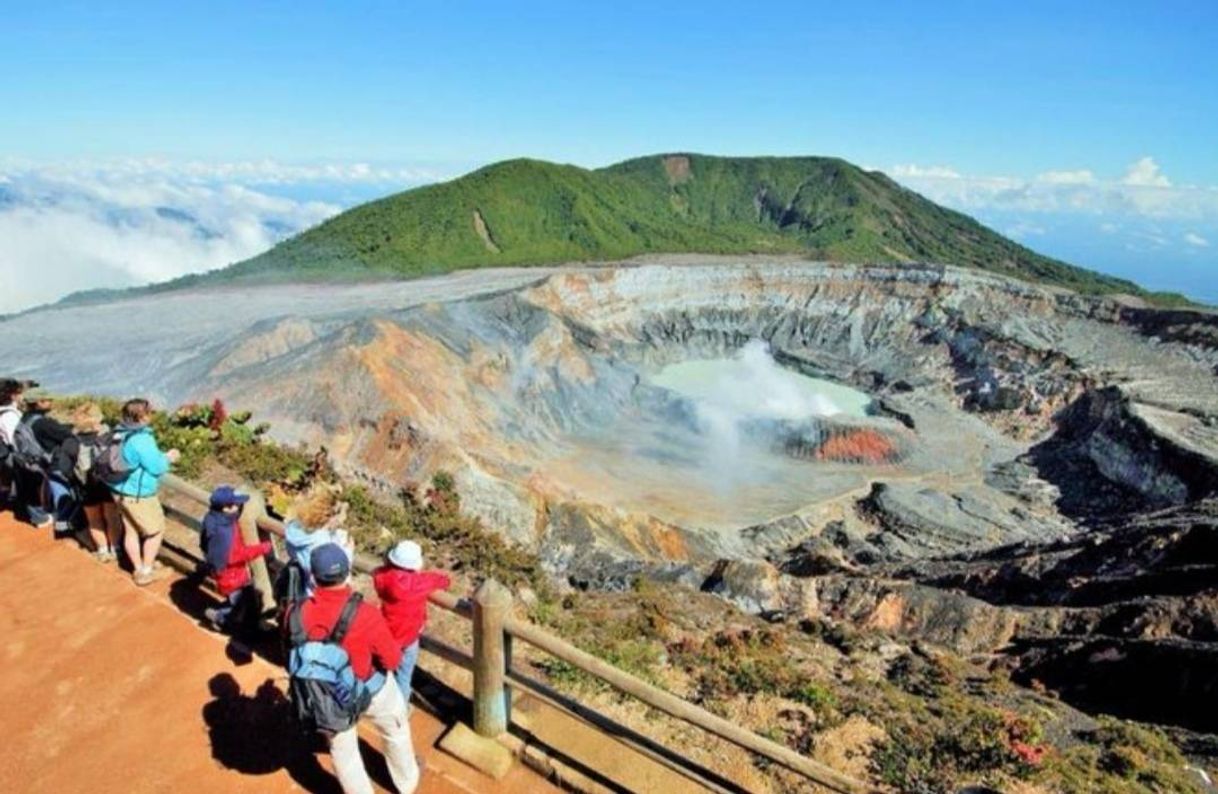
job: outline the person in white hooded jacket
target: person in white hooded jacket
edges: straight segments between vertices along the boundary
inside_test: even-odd
[[[14,445],[14,433],[23,416],[20,406],[20,401],[24,388],[21,382],[10,379],[2,379],[0,383],[0,456],[7,458]],[[0,462],[0,501],[10,501],[16,498],[15,489],[15,477],[9,460],[3,458]]]

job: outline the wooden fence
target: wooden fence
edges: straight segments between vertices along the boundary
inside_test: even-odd
[[[510,721],[510,701],[507,680],[545,690],[549,697],[558,694],[523,677],[511,664],[511,641],[521,640],[592,676],[658,710],[800,774],[807,779],[838,793],[853,794],[870,790],[864,784],[692,704],[619,669],[531,623],[511,616],[512,596],[508,589],[494,580],[486,580],[468,601],[443,591],[432,594],[431,602],[436,606],[473,621],[473,647],[469,656],[435,642],[430,648],[446,658],[469,667],[473,674],[473,702],[474,728],[480,735],[494,739],[506,731]],[[264,501],[257,496],[250,501],[242,527],[248,541],[257,541],[260,532],[283,538],[285,525],[266,514]],[[168,491],[205,507],[210,496],[206,490],[170,474],[161,481]],[[270,604],[269,577],[264,560],[251,565],[255,583]],[[357,551],[353,566],[358,572],[369,573],[380,563],[373,556]],[[197,530],[200,517],[167,505],[170,516]],[[585,717],[590,709],[572,703]]]

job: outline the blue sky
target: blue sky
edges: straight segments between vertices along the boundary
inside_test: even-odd
[[[116,161],[141,175],[240,185],[272,197],[307,198],[340,207],[381,192],[449,176],[493,160],[524,155],[595,166],[646,153],[681,150],[728,154],[831,154],[892,173],[904,182],[1055,255],[1087,255],[1084,264],[1111,269],[1138,265],[1125,231],[1136,226],[1166,242],[1156,257],[1218,266],[1218,200],[1205,191],[1218,184],[1218,3],[869,3],[649,3],[52,3],[5,3],[0,67],[0,178],[21,186],[40,169],[106,171],[114,183]],[[1093,202],[1083,209],[1004,206],[994,190],[981,199],[966,184],[1064,184],[1042,176],[1085,173],[1093,190],[1194,192],[1155,201]],[[1205,288],[1191,275],[1178,283],[1194,291]],[[334,169],[330,179],[308,168]]]

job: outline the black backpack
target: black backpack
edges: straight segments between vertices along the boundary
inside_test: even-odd
[[[362,596],[353,592],[344,607],[334,627],[325,640],[310,640],[305,632],[302,615],[303,601],[289,606],[287,617],[289,647],[288,664],[290,697],[297,720],[303,729],[328,734],[340,733],[353,727],[371,702],[372,694],[367,685],[354,674],[348,654],[341,646],[362,602]]]
[[[307,574],[300,563],[292,560],[282,567],[278,573],[272,587],[272,592],[276,602],[281,608],[282,614],[286,616],[288,610],[294,605],[304,600],[307,596],[306,587]]]
[[[114,430],[100,436],[92,452],[92,459],[90,463],[89,475],[94,481],[108,485],[120,485],[128,479],[133,469],[123,455],[124,444],[131,433],[123,430]]]
[[[40,414],[29,413],[23,416],[13,433],[13,459],[16,466],[31,472],[45,473],[52,460],[52,456],[38,440],[33,429],[34,422],[41,418]]]

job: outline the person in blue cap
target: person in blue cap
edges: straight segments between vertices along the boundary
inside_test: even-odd
[[[364,602],[348,582],[351,562],[346,550],[334,543],[325,543],[312,550],[310,566],[316,589],[298,606],[300,626],[308,640],[321,643],[332,637],[350,602],[354,602],[354,609],[347,630],[337,642],[346,653],[351,670],[371,694],[371,700],[361,717],[371,723],[381,738],[384,758],[392,781],[399,794],[413,794],[420,781],[420,769],[413,751],[411,731],[406,704],[392,674],[400,665],[402,652],[379,610]],[[373,794],[373,788],[360,753],[358,723],[339,733],[327,735],[335,773],[344,794]]]
[[[268,540],[252,546],[246,544],[238,525],[242,510],[250,496],[238,492],[230,486],[222,485],[214,490],[210,498],[209,510],[203,520],[201,543],[209,570],[220,595],[225,601],[219,606],[205,611],[206,619],[218,630],[231,631],[244,626],[252,626],[261,612],[260,597],[253,585],[248,568],[249,562],[272,551]]]

